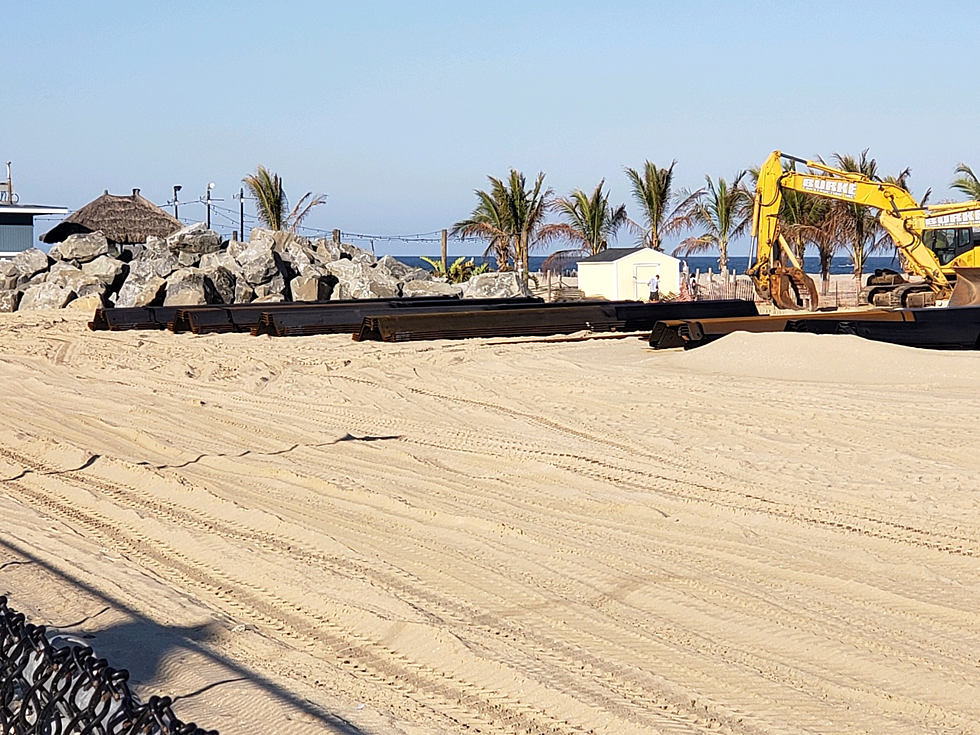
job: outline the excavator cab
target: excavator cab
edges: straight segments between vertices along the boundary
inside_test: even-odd
[[[933,252],[940,264],[944,266],[949,264],[957,257],[972,250],[975,245],[975,234],[971,228],[956,228],[952,229],[944,229],[928,230],[922,233],[923,244]]]

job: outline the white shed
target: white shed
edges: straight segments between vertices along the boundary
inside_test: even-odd
[[[643,247],[633,248],[609,248],[596,255],[578,261],[578,288],[587,297],[600,297],[612,300],[646,300],[649,296],[648,282],[655,274],[660,276],[660,294],[679,294],[681,261],[663,252]]]

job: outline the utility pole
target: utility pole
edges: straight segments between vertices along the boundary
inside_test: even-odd
[[[242,239],[244,240],[244,191],[242,186],[239,193],[240,207],[240,230]]]
[[[174,217],[179,219],[178,210],[178,192],[182,189],[182,185],[174,185],[173,187],[174,197],[173,201],[174,209]]]

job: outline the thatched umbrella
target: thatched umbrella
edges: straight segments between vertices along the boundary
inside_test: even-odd
[[[150,236],[165,237],[182,228],[183,224],[177,219],[140,195],[140,189],[134,189],[132,196],[104,194],[78,210],[39,238],[43,242],[49,244],[60,243],[72,234],[85,233],[101,230],[109,242],[124,245],[145,243]]]

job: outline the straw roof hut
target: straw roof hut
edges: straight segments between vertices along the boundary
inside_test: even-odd
[[[140,195],[140,189],[134,189],[132,195],[111,195],[107,191],[101,196],[79,209],[38,239],[47,244],[60,243],[72,234],[85,233],[101,230],[110,242],[122,245],[145,243],[150,236],[165,237],[182,228],[183,224],[177,219]]]

